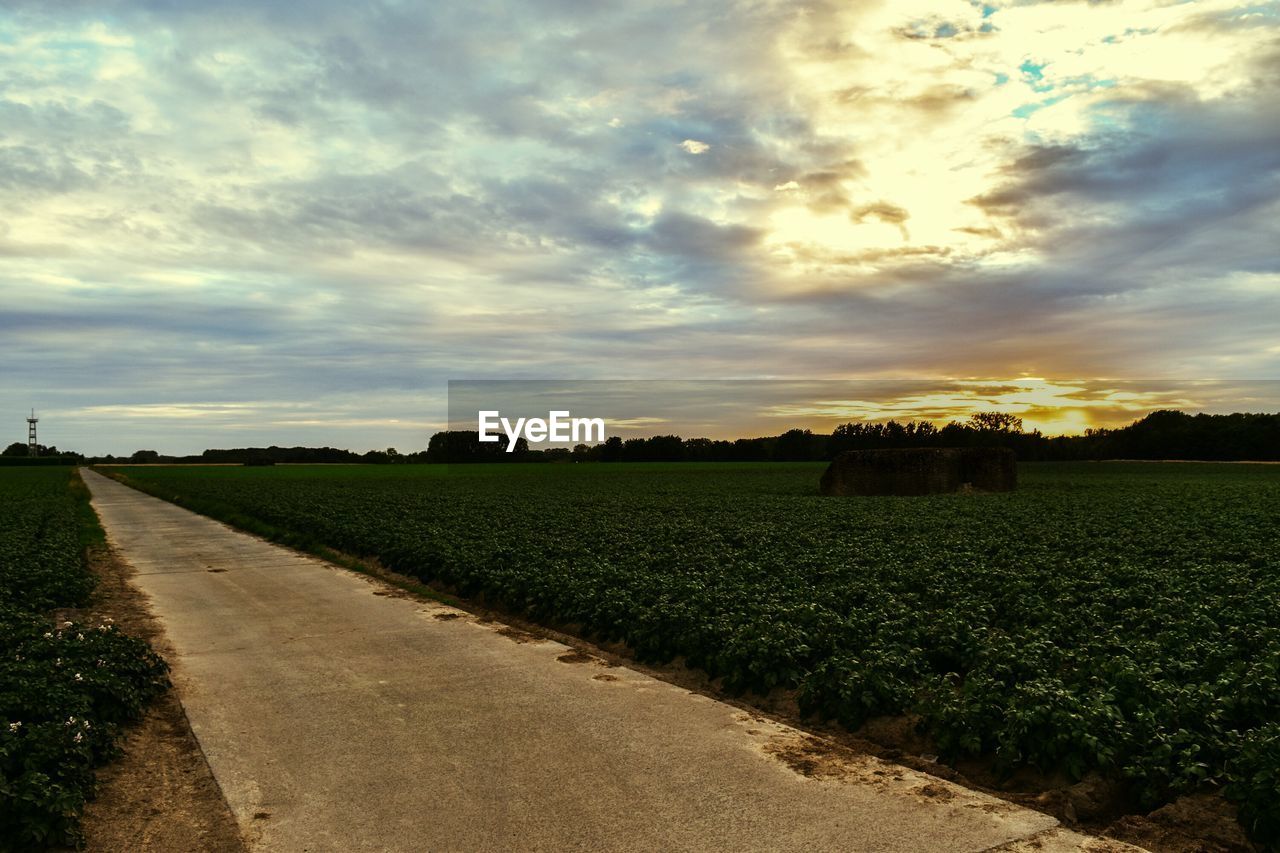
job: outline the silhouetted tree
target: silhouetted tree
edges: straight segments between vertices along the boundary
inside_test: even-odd
[[[680,461],[684,460],[684,442],[678,435],[661,435],[652,437],[645,441],[643,452],[646,461],[664,461],[669,462]]]
[[[624,444],[621,438],[615,435],[607,438],[600,447],[600,460],[604,462],[615,462],[622,461],[623,457]]]
[[[811,461],[822,459],[825,451],[826,436],[814,436],[810,430],[793,429],[788,431],[777,438],[773,448],[772,458],[777,461]]]
[[[436,433],[430,439],[426,453],[428,461],[446,463],[491,462],[502,462],[523,461],[528,453],[528,442],[522,437],[517,439],[513,452],[506,453],[509,441],[506,435],[500,434],[495,442],[479,442],[479,432],[475,430],[451,430]]]
[[[1021,433],[1023,429],[1023,422],[1021,418],[1009,413],[993,412],[978,412],[970,416],[968,425],[981,432]]]

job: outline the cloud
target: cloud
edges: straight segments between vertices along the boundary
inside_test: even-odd
[[[73,414],[87,449],[127,451],[143,437],[161,449],[194,450],[273,422],[279,443],[405,444],[403,425],[440,422],[441,383],[457,376],[956,376],[1269,377],[1280,371],[1278,245],[1280,22],[1270,9],[1243,2],[992,3],[988,7],[927,2],[613,6],[485,0],[466,7],[284,2],[7,4],[0,16],[0,199],[2,407],[17,412],[33,404]],[[145,415],[249,401],[262,419],[187,418],[172,446]],[[102,406],[126,407],[136,417],[108,419]],[[357,412],[362,393],[379,414]]]

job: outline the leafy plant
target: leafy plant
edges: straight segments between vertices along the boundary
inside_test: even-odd
[[[93,789],[93,767],[115,755],[120,726],[138,718],[147,702],[167,686],[167,667],[142,641],[128,637],[113,626],[55,622],[42,613],[49,608],[83,603],[92,587],[92,577],[82,561],[81,543],[102,533],[86,526],[91,516],[83,491],[74,487],[70,468],[0,469],[0,492],[10,510],[0,520],[0,851],[36,849],[79,842],[78,818]]]

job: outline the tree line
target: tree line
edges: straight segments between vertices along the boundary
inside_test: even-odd
[[[336,448],[283,447],[210,449],[198,455],[170,456],[143,449],[125,457],[106,456],[87,459],[81,454],[42,447],[39,460],[45,464],[93,463],[261,465],[335,463],[358,464],[523,462],[824,461],[848,450],[893,448],[1002,446],[1011,448],[1023,462],[1115,459],[1234,460],[1280,461],[1280,414],[1192,414],[1162,409],[1124,427],[1086,430],[1082,435],[1048,437],[1037,431],[1025,432],[1020,418],[1005,413],[985,412],[940,426],[927,421],[850,422],[839,426],[828,435],[796,428],[775,436],[726,440],[665,435],[626,439],[614,436],[599,444],[533,450],[522,437],[509,454],[505,435],[496,442],[480,442],[477,431],[442,431],[432,435],[425,449],[401,454],[394,447],[362,453]],[[14,443],[0,454],[0,464],[30,464],[26,444]]]
[[[38,455],[31,457],[28,445],[22,442],[15,442],[0,452],[0,466],[31,466],[64,465],[79,464],[85,460],[84,455],[73,451],[63,451],[55,446],[37,445]]]
[[[428,462],[522,461],[573,462],[826,461],[845,451],[915,447],[1009,447],[1024,461],[1059,461],[1114,459],[1237,460],[1280,461],[1280,414],[1193,415],[1164,409],[1124,427],[1086,430],[1082,435],[1049,437],[1038,431],[1025,432],[1021,418],[1005,413],[984,412],[939,426],[927,421],[856,422],[839,425],[830,435],[796,428],[777,436],[720,440],[663,435],[624,440],[614,435],[601,444],[533,450],[520,439],[513,453],[505,453],[506,444],[479,443],[476,431],[441,432],[433,436],[425,455]]]

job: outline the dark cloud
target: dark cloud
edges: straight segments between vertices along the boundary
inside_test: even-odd
[[[972,202],[1003,223],[1002,231],[1019,235],[1044,252],[1050,268],[1074,271],[1080,292],[1120,292],[1151,287],[1161,280],[1190,281],[1236,272],[1278,272],[1280,262],[1268,246],[1280,244],[1280,229],[1273,215],[1280,193],[1280,116],[1268,106],[1272,92],[1259,92],[1257,98],[1207,102],[1189,99],[1113,102],[1108,108],[1124,107],[1133,131],[1111,134],[1087,144],[1036,146],[1005,167],[1006,182]]]

